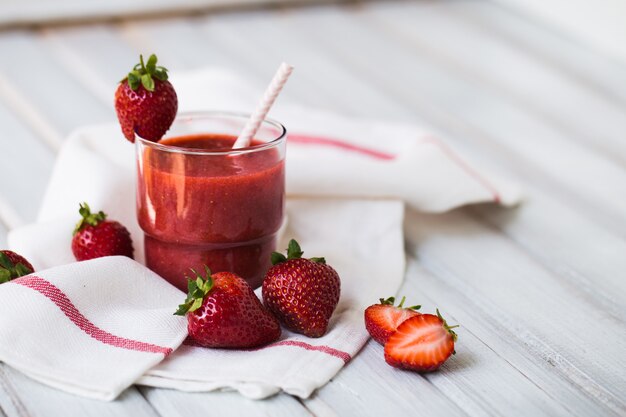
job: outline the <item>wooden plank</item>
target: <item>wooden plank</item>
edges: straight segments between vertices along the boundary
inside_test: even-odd
[[[141,395],[137,390],[133,388],[126,391],[114,402],[106,402],[87,399],[69,394],[50,388],[30,379],[19,372],[3,364],[0,364],[0,407],[8,417],[67,416],[95,416],[99,417],[129,415],[145,417],[158,417],[159,415]]]
[[[62,67],[54,58],[51,53],[38,38],[37,33],[29,32],[5,32],[0,37],[0,54],[13,57],[18,50],[22,59],[9,59],[0,61],[0,74],[33,105],[32,111],[44,115],[54,130],[51,134],[61,138],[77,127],[86,124],[105,122],[115,117],[113,106],[106,106],[101,103],[91,94],[85,91],[81,84]]]
[[[502,327],[493,317],[501,311],[492,311],[486,306],[477,306],[475,301],[460,288],[449,284],[444,278],[434,275],[422,267],[419,261],[413,259],[409,262],[408,275],[415,279],[408,280],[402,292],[419,298],[425,303],[424,310],[438,306],[444,315],[460,325],[458,330],[459,338],[456,346],[459,357],[466,356],[463,362],[466,366],[460,370],[456,368],[454,356],[443,369],[446,373],[450,371],[450,381],[439,379],[435,383],[446,383],[444,390],[452,389],[458,396],[459,402],[464,408],[476,403],[485,405],[496,414],[509,415],[513,414],[530,415],[527,407],[540,407],[532,413],[544,414],[547,409],[552,409],[554,413],[585,416],[590,415],[609,415],[613,414],[593,398],[581,394],[578,387],[561,377],[558,372],[554,372],[552,361],[558,360],[558,355],[547,361],[537,359],[535,354],[537,350],[530,345],[534,340],[523,341],[525,334],[516,334],[517,328]],[[478,368],[492,362],[491,354],[496,356],[495,362],[503,361],[507,365],[502,368],[512,367],[516,369],[521,380],[494,386],[491,378],[498,378],[501,372],[498,368],[487,374],[482,374]],[[535,385],[537,392],[531,388],[519,393],[510,392],[501,398],[502,391],[512,390],[517,391],[517,386],[530,383]],[[488,349],[481,352],[476,350],[472,345],[477,342]],[[461,375],[457,380],[457,372],[467,372],[467,378]],[[496,413],[491,404],[503,410]]]
[[[626,312],[620,301],[626,293],[626,287],[614,272],[616,267],[624,263],[623,254],[624,241],[611,230],[604,230],[596,225],[596,216],[587,219],[572,209],[571,205],[554,198],[550,192],[545,192],[528,183],[528,178],[520,175],[517,180],[527,183],[529,196],[528,201],[515,211],[503,210],[488,206],[475,209],[481,212],[484,219],[498,226],[555,273],[561,274],[578,283],[584,291],[596,298],[607,310],[618,316],[624,317]],[[446,56],[435,58],[440,60],[451,59],[456,54],[464,58],[454,64],[460,68],[478,69],[486,74],[486,78],[502,78],[486,59],[471,59],[470,55],[463,56],[463,48],[482,57],[490,55],[509,58],[504,61],[511,67],[521,68],[521,73],[514,78],[501,80],[517,90],[519,85],[527,89],[531,87],[524,79],[523,73],[547,73],[545,84],[559,77],[564,80],[557,94],[551,94],[544,99],[551,100],[551,111],[557,114],[561,107],[554,97],[561,99],[562,91],[579,90],[578,95],[585,94],[586,102],[603,95],[594,88],[587,87],[584,91],[561,71],[555,74],[548,62],[530,62],[529,57],[517,57],[518,51],[506,50],[505,45],[486,47],[500,38],[494,31],[489,37],[476,33],[476,28],[463,23],[463,19],[452,18],[437,4],[431,4],[432,7],[421,7],[418,14],[411,5],[405,15],[418,17],[420,31],[411,30],[399,13],[393,12],[398,27],[404,27],[408,36],[417,36],[417,32],[426,33],[438,39],[437,54]],[[578,237],[582,235],[594,237],[594,241],[603,243],[594,245],[590,250],[583,250],[582,246],[589,247]],[[480,159],[482,150],[469,147],[466,152],[483,163],[490,163]],[[616,137],[623,130],[613,124],[612,132]],[[373,11],[390,10],[386,7],[374,6]],[[575,115],[571,113],[568,117],[575,126]],[[609,140],[602,137],[597,142],[601,145]],[[450,9],[455,10],[460,3],[452,3]],[[377,18],[383,18],[388,15],[376,13]],[[538,102],[545,97],[534,97],[533,101]],[[551,222],[544,222],[548,215],[552,217]],[[542,178],[538,178],[530,183],[540,183]],[[519,105],[525,108],[529,106],[520,101]],[[622,140],[619,145],[626,151]],[[567,176],[563,176],[565,181],[571,180]],[[626,123],[622,116],[621,122]]]
[[[589,301],[621,321],[626,323],[626,283],[617,271],[626,269],[626,243],[623,238],[614,232],[603,228],[590,219],[577,212],[568,204],[557,200],[539,190],[527,187],[529,198],[516,210],[506,210],[496,207],[482,206],[473,208],[469,211],[484,223],[494,226],[513,240],[538,262],[554,274],[576,287],[580,297]]]
[[[384,361],[383,348],[371,340],[345,369],[312,397],[304,402],[310,409],[314,410],[322,404],[331,409],[338,415],[393,415],[398,412],[408,415],[414,414],[417,410],[425,415],[434,416],[457,416],[472,415],[467,410],[459,407],[425,378],[417,374],[397,370],[386,365]]]
[[[42,31],[38,39],[50,53],[59,66],[70,76],[75,80],[86,93],[91,93],[105,106],[109,109],[113,108],[114,93],[118,83],[122,78],[130,70],[132,65],[139,60],[138,54],[131,48],[117,35],[115,26],[94,25],[84,27],[80,26],[55,30],[49,29]]]
[[[229,36],[230,25],[236,25],[242,22],[249,13],[240,14],[226,14],[213,18],[209,18],[207,24],[202,24],[206,19],[183,21],[173,25],[165,22],[157,22],[149,24],[133,25],[127,25],[125,34],[128,39],[143,49],[160,49],[162,55],[170,61],[180,63],[184,69],[195,69],[210,66],[216,66],[229,69],[249,80],[262,86],[277,68],[281,62],[265,55],[264,50],[257,50],[251,45],[242,45],[240,36]],[[315,89],[311,89],[298,77],[290,79],[289,88],[284,92],[289,95],[296,93],[299,97],[306,95],[306,104],[319,103],[319,93]],[[189,40],[183,43],[174,40],[183,39]],[[265,13],[270,17],[274,19],[274,15]]]
[[[13,0],[0,3],[0,29],[30,27],[34,25],[45,24],[89,23],[122,18],[142,18],[158,16],[166,16],[170,17],[227,10],[243,10],[249,8],[274,7],[285,5],[294,6],[334,2],[332,0],[185,0],[180,0],[175,3],[164,0],[145,0],[134,2],[129,2],[122,0],[110,0],[106,2],[80,2],[68,1],[52,4],[35,0],[27,1],[19,1]]]
[[[385,364],[382,346],[371,340],[356,357],[335,377],[326,385],[316,392],[312,398],[303,402],[313,411],[322,405],[333,410],[338,416],[351,415],[373,416],[378,415],[414,415],[418,412],[430,416],[460,416],[471,415],[470,410],[461,408],[427,379],[418,374],[398,370]]]
[[[54,154],[51,148],[47,146],[11,112],[9,103],[5,103],[0,99],[0,137],[5,138],[6,145],[2,147],[2,164],[0,164],[0,177],[4,178],[2,190],[0,194],[0,222],[4,222],[8,228],[16,227],[24,222],[34,221],[47,184],[47,180],[53,166]]]
[[[142,23],[128,23],[111,26],[82,27],[61,29],[50,29],[45,32],[46,43],[53,46],[57,55],[65,57],[64,62],[68,63],[80,61],[80,65],[64,65],[67,72],[77,79],[81,78],[80,72],[89,74],[89,82],[82,82],[83,87],[94,95],[104,104],[112,107],[112,99],[118,80],[129,71],[131,64],[137,61],[140,53],[147,55],[155,52],[159,58],[159,63],[163,63],[172,71],[182,71],[207,66],[216,65],[234,68],[240,66],[235,58],[221,50],[219,46],[198,39],[199,34],[192,27],[192,21],[184,19],[176,20],[159,20]],[[94,44],[100,45],[98,49],[93,48]]]
[[[312,416],[304,406],[295,398],[285,394],[280,394],[264,400],[254,400],[248,399],[235,392],[192,393],[172,390],[141,387],[140,389],[144,396],[161,415],[175,417],[187,417],[191,415],[214,416],[286,416]]]
[[[120,25],[119,33],[109,27],[99,26],[94,30],[78,28],[46,31],[46,38],[63,49],[63,54],[70,57],[66,62],[81,61],[86,73],[93,74],[89,79],[98,80],[98,86],[84,85],[98,96],[103,96],[107,100],[111,86],[127,68],[127,62],[134,62],[138,53],[156,52],[162,61],[175,71],[190,70],[211,66],[227,68],[262,86],[282,59],[295,63],[297,69],[285,93],[287,97],[296,97],[298,102],[318,107],[332,108],[347,114],[370,117],[374,114],[393,120],[410,120],[414,118],[406,109],[367,82],[338,67],[335,61],[328,58],[318,44],[312,44],[303,49],[297,33],[286,36],[279,23],[286,14],[266,11],[222,15],[214,17],[172,21],[168,20]],[[266,48],[272,44],[281,45],[280,48]],[[76,66],[70,65],[67,71],[75,71]],[[92,44],[102,45],[96,51]]]
[[[233,14],[171,22],[167,21],[123,25],[123,37],[138,51],[157,51],[162,60],[178,70],[191,70],[210,66],[227,68],[262,87],[282,60],[295,64],[296,70],[281,101],[294,97],[300,103],[322,108],[333,108],[348,114],[365,115],[358,103],[367,102],[369,107],[377,105],[376,109],[383,117],[398,119],[403,115],[405,120],[410,117],[405,109],[365,82],[354,77],[348,72],[337,70],[336,62],[329,60],[323,51],[314,50],[317,45],[310,45],[312,49],[301,48],[297,34],[286,36],[277,23],[285,14],[265,11]],[[271,44],[281,45],[276,48],[267,48]],[[366,114],[371,117],[371,110]]]
[[[533,375],[534,369],[520,368],[525,375],[563,405],[572,404],[575,400],[581,404],[573,408],[583,407],[589,399],[604,410],[619,414],[626,411],[626,402],[621,394],[626,387],[626,379],[621,371],[626,364],[625,344],[621,336],[626,330],[626,324],[580,294],[578,288],[567,280],[553,274],[531,259],[525,252],[496,232],[478,223],[461,210],[442,215],[432,216],[409,213],[407,236],[411,243],[410,251],[416,255],[423,267],[451,288],[464,295],[468,316],[481,317],[496,328],[490,337],[481,336],[499,355],[508,358],[510,352],[517,351],[543,367],[544,373]],[[542,380],[555,375],[561,378],[561,386],[573,386],[579,393],[579,399],[564,395],[565,391],[542,386]],[[446,303],[446,309],[464,304],[453,302],[442,293],[441,303]],[[507,344],[496,343],[496,339],[505,340]]]
[[[608,0],[603,2],[602,7],[583,1],[558,0],[549,2],[521,0],[499,0],[500,3],[507,5],[523,14],[531,20],[537,20],[585,44],[626,63],[626,54],[622,46],[626,41],[626,31],[623,24],[623,18],[626,14],[626,5],[621,0]]]
[[[501,337],[511,332],[506,329],[494,328],[489,315],[485,316],[474,311],[474,303],[446,285],[440,278],[433,276],[413,262],[409,268],[405,284],[398,294],[407,294],[412,301],[423,303],[423,312],[433,312],[437,305],[452,323],[459,321],[461,325],[457,354],[437,373],[422,375],[393,369],[385,365],[382,346],[372,341],[359,354],[357,358],[326,386],[319,391],[311,401],[321,401],[332,406],[339,416],[353,412],[363,415],[378,415],[385,413],[409,412],[417,410],[427,415],[486,415],[576,415],[585,416],[598,411],[598,405],[580,394],[568,381],[564,381],[549,372],[549,365],[537,366],[537,361],[522,348],[511,352],[509,339]],[[463,310],[463,316],[457,316],[458,310]],[[443,397],[446,406],[438,404]],[[557,397],[552,396],[554,392],[559,393]],[[530,379],[529,374],[538,379]],[[390,393],[388,387],[394,387]],[[487,340],[482,340],[486,333]]]
[[[497,92],[546,123],[557,127],[572,140],[577,141],[619,163],[626,164],[626,149],[623,145],[623,132],[626,127],[626,101],[618,103],[603,94],[603,90],[581,81],[579,76],[572,74],[565,68],[551,65],[551,61],[544,61],[522,47],[514,45],[501,37],[498,31],[488,29],[465,17],[464,13],[455,13],[456,4],[433,3],[425,5],[390,5],[374,6],[367,9],[367,18],[371,24],[397,36],[399,40],[429,56],[432,61],[463,73],[463,77],[477,80],[479,84]]]
[[[385,90],[394,98],[446,132],[462,146],[472,146],[492,155],[508,170],[564,198],[609,228],[626,232],[626,200],[613,197],[626,194],[626,172],[623,166],[593,152],[583,145],[573,142],[556,127],[537,119],[525,109],[507,101],[506,97],[473,80],[465,78],[463,73],[432,61],[418,50],[407,53],[405,47],[392,35],[376,31],[343,9],[339,13],[324,7],[308,13],[305,17],[294,13],[287,30],[309,35],[311,42],[320,42],[335,56],[342,58],[345,65]],[[384,62],[389,65],[372,65],[371,62]]]
[[[286,61],[295,66],[295,72],[289,83],[289,93],[298,99],[299,103],[321,108],[330,108],[349,115],[361,116],[359,103],[366,103],[367,115],[377,114],[381,117],[391,119],[408,118],[409,114],[405,108],[390,100],[381,92],[369,87],[368,83],[338,68],[338,62],[326,52],[319,49],[320,45],[313,43],[304,48],[297,32],[286,32],[281,23],[288,19],[292,11],[283,11],[282,13],[252,12],[209,19],[197,25],[205,40],[216,39],[222,43],[227,40],[225,47],[229,50],[239,51],[240,58],[246,68],[257,68],[270,75],[280,61]]]
[[[460,14],[465,21],[470,21],[487,31],[498,33],[499,38],[510,43],[513,48],[521,50],[548,64],[566,76],[575,80],[580,84],[599,91],[608,99],[612,100],[619,105],[623,105],[626,100],[626,86],[624,82],[624,65],[597,51],[587,48],[556,31],[550,30],[526,18],[504,8],[494,7],[493,3],[480,2],[463,4],[459,2],[451,8],[451,13]]]

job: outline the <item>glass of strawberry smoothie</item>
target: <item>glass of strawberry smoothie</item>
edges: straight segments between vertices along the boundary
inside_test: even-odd
[[[145,253],[147,266],[177,287],[185,291],[190,268],[201,270],[206,263],[214,272],[231,271],[243,277],[254,288],[259,287],[270,264],[270,254],[276,247],[277,233],[284,219],[286,129],[279,123],[269,120],[264,121],[250,147],[233,150],[232,145],[249,117],[245,114],[218,112],[180,113],[165,137],[156,143],[136,138],[137,171],[137,217],[145,237]]]

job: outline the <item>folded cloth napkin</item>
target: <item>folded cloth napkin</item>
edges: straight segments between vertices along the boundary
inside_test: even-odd
[[[79,395],[106,400],[112,400],[146,371],[161,361],[179,347],[187,335],[185,319],[172,315],[172,306],[181,299],[183,293],[143,266],[125,257],[109,257],[52,268],[14,280],[0,286],[0,360],[41,382]]]
[[[279,341],[267,347],[250,351],[203,349],[187,343],[158,365],[145,372],[136,382],[143,384],[187,390],[235,389],[252,398],[263,398],[281,390],[304,398],[322,386],[357,353],[368,338],[361,317],[365,306],[397,291],[403,278],[404,258],[402,230],[403,200],[419,210],[440,211],[470,203],[491,201],[509,205],[519,201],[518,189],[506,181],[472,167],[431,134],[414,127],[347,119],[323,112],[299,107],[284,100],[272,115],[283,122],[289,130],[287,158],[288,229],[284,236],[298,238],[308,256],[324,256],[338,271],[342,280],[342,296],[328,332],[323,338],[313,339],[285,332]],[[134,178],[134,148],[124,140],[117,125],[81,128],[67,140],[59,155],[37,222],[9,232],[9,246],[29,259],[38,270],[74,261],[70,248],[71,234],[79,202],[86,201],[95,209],[103,210],[129,228],[135,245],[136,260],[143,263],[143,237],[135,219]],[[252,107],[260,91],[224,71],[207,70],[173,77],[182,111],[215,109],[235,111]],[[81,270],[87,263],[78,263],[64,275],[64,280],[80,282],[86,275]],[[50,372],[62,374],[73,361],[69,356],[65,361],[51,361]],[[54,385],[75,392],[74,386],[81,386],[86,393],[90,389],[81,379]],[[119,373],[119,368],[112,366],[107,370],[112,381]],[[107,305],[101,305],[103,317],[115,312]],[[78,287],[71,300],[81,300],[83,295]],[[18,325],[23,329],[23,322],[5,323],[9,330]],[[25,301],[35,306],[42,301],[33,298]],[[43,347],[49,343],[48,337],[37,340]],[[54,323],[51,328],[68,325],[62,320]],[[132,383],[129,379],[118,378],[120,385]],[[118,290],[107,293],[107,297],[119,295]],[[33,343],[32,338],[24,338],[23,344]],[[182,296],[170,306],[173,311]]]

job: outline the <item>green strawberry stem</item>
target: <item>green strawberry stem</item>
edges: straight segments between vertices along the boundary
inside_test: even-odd
[[[403,296],[400,303],[399,302],[398,308],[402,308],[404,303],[406,299],[406,298],[407,297]]]
[[[0,252],[0,284],[7,282],[15,278],[27,275],[33,272],[30,268],[21,263],[14,264],[5,253]]]
[[[447,322],[442,316],[437,307],[436,312],[438,317],[442,320],[444,329],[448,331],[452,337],[455,342],[457,341],[458,335],[451,329],[453,329],[461,326],[459,325],[448,326]]]
[[[277,252],[273,252],[271,255],[272,266],[292,259],[298,259],[302,258],[303,252],[299,244],[295,239],[291,239],[288,244],[287,253],[287,257],[281,253]],[[326,261],[324,257],[312,257],[314,258],[309,258],[309,260],[317,263],[326,264]]]
[[[187,277],[188,281],[188,294],[183,304],[179,305],[178,310],[173,314],[183,316],[189,312],[193,312],[201,307],[205,296],[210,292],[213,287],[214,283],[209,267],[205,265],[205,270],[206,276],[204,277],[193,269],[190,270],[195,274],[195,279],[191,279]]]
[[[380,304],[385,305],[391,305],[393,306],[395,302],[395,296],[394,298],[393,296],[386,299],[382,298],[379,299]]]
[[[380,304],[385,305],[389,305],[394,306],[395,302],[395,297],[390,297],[386,299],[382,298],[379,299]],[[419,310],[421,307],[421,305],[415,305],[413,306],[404,308],[404,309],[415,310]],[[398,306],[398,308],[403,308],[403,305],[407,297],[403,296]]]
[[[146,64],[144,62],[143,55],[140,55],[140,62],[133,67],[133,68],[124,79],[120,81],[122,83],[126,81],[132,90],[136,91],[141,84],[148,92],[153,92],[155,88],[154,78],[160,81],[166,81],[168,78],[168,70],[164,67],[156,65],[157,61],[157,58],[155,54],[151,54]]]
[[[107,216],[102,210],[96,213],[92,213],[88,204],[85,202],[79,205],[79,213],[81,216],[81,218],[74,229],[73,234],[74,235],[88,225],[93,226],[97,226],[101,222],[105,220]]]

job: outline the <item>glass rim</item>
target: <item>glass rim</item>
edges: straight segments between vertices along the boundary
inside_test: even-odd
[[[141,144],[147,147],[161,151],[170,153],[200,155],[238,155],[258,152],[272,148],[279,145],[284,142],[287,136],[287,130],[281,123],[273,119],[267,118],[262,121],[262,125],[270,125],[278,129],[279,133],[277,137],[265,143],[244,148],[234,149],[211,150],[188,148],[162,144],[144,139],[137,135],[135,140],[136,144]],[[190,112],[182,112],[176,115],[173,123],[183,118],[200,119],[207,119],[221,117],[243,119],[247,121],[251,115],[243,112],[219,111],[192,111]]]

